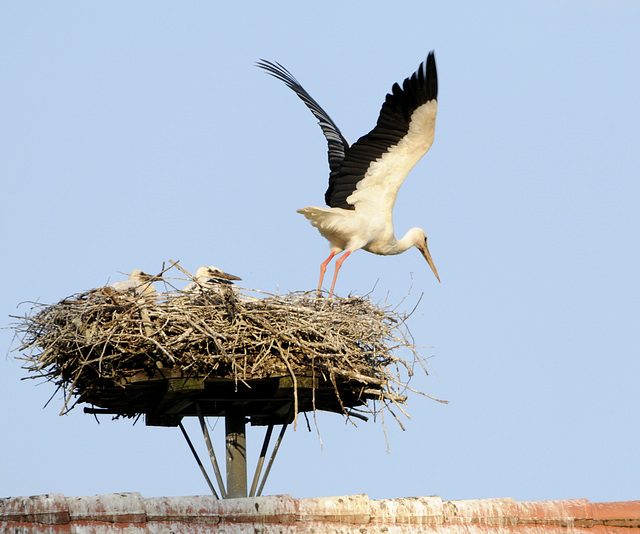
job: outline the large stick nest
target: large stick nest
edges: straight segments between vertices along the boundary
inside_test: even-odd
[[[151,378],[168,369],[187,377],[230,379],[240,383],[276,377],[292,377],[294,385],[304,377],[314,377],[314,384],[330,384],[343,413],[352,413],[348,408],[361,405],[372,414],[393,406],[405,405],[407,385],[416,362],[421,362],[405,323],[406,315],[378,306],[365,297],[319,298],[313,293],[266,294],[229,285],[187,292],[174,289],[174,280],[162,272],[166,291],[150,299],[131,293],[119,293],[108,287],[73,295],[53,305],[34,304],[30,314],[20,318],[16,328],[29,378],[43,378],[54,383],[65,395],[63,413],[79,402],[95,402],[96,391],[116,385],[124,386],[135,377],[145,375]],[[359,401],[348,406],[341,401],[346,391]],[[411,357],[409,363],[397,355],[398,349],[406,349]],[[298,413],[298,391],[294,391]],[[175,267],[195,279],[175,263]],[[120,415],[133,415],[124,409]]]

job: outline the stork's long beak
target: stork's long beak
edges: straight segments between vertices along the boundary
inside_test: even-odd
[[[243,279],[239,277],[229,273],[223,272],[221,271],[220,273],[216,273],[216,277],[222,278],[228,280],[234,280],[239,281]]]
[[[441,282],[436,268],[430,253],[425,239],[425,243],[420,243],[416,245],[426,260],[433,272],[439,282]]]

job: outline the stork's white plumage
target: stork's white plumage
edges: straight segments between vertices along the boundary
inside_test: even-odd
[[[412,228],[399,240],[394,236],[392,214],[398,191],[408,173],[431,146],[434,137],[438,87],[434,53],[430,52],[426,60],[411,77],[406,79],[401,87],[396,83],[386,97],[375,128],[350,146],[338,128],[329,116],[286,69],[279,64],[263,60],[256,64],[292,89],[307,106],[316,118],[327,140],[330,171],[329,186],[325,194],[326,207],[308,207],[296,210],[307,218],[331,244],[331,255],[322,263],[318,292],[320,292],[327,265],[337,253],[346,252],[337,260],[330,295],[333,295],[338,272],[345,259],[355,250],[362,249],[379,255],[392,255],[401,253],[414,246],[420,250],[438,280],[439,276],[427,246],[427,235],[421,228]]]
[[[196,272],[195,281],[187,285],[182,291],[190,292],[198,290],[200,288],[207,290],[214,289],[222,285],[229,285],[236,281],[242,280],[240,277],[227,273],[216,267],[212,266],[201,266]]]
[[[137,296],[150,300],[155,299],[157,292],[152,282],[160,280],[162,279],[157,276],[151,275],[141,270],[137,269],[130,273],[128,280],[115,282],[110,287],[119,293],[131,293]]]

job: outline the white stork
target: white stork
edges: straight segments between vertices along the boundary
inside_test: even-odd
[[[361,248],[369,252],[381,255],[399,254],[414,246],[420,250],[439,282],[437,271],[427,246],[427,235],[421,228],[412,228],[399,240],[394,236],[392,213],[398,191],[408,173],[431,146],[434,138],[438,86],[434,53],[430,52],[427,58],[413,75],[405,80],[401,88],[396,82],[383,103],[376,126],[351,147],[331,118],[282,65],[261,59],[256,65],[287,85],[307,106],[318,121],[328,143],[328,156],[330,169],[329,186],[325,194],[325,202],[329,207],[308,207],[296,210],[307,218],[331,244],[331,254],[322,264],[318,289],[319,294],[327,266],[333,257],[341,251],[346,252],[336,260],[335,271],[330,292],[332,297],[338,273],[344,261],[352,252]]]
[[[161,280],[161,277],[151,275],[141,270],[137,269],[130,273],[128,280],[115,282],[110,287],[119,293],[131,293],[144,299],[152,300],[157,296],[157,292],[152,283],[152,282]]]
[[[240,277],[227,273],[216,267],[212,266],[201,266],[196,272],[195,281],[187,285],[182,291],[191,292],[198,290],[198,288],[209,289],[214,289],[220,285],[229,285],[236,281],[242,280]]]

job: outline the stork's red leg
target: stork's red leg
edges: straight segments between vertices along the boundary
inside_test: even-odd
[[[327,267],[329,263],[338,252],[337,250],[332,250],[332,251],[328,258],[321,264],[319,285],[318,286],[318,296],[321,293],[323,280],[326,272]]]
[[[336,282],[338,274],[339,269],[341,268],[342,264],[346,258],[350,255],[352,251],[349,250],[344,254],[337,260],[336,261],[334,275],[330,292],[329,299],[333,296],[334,289]]]

